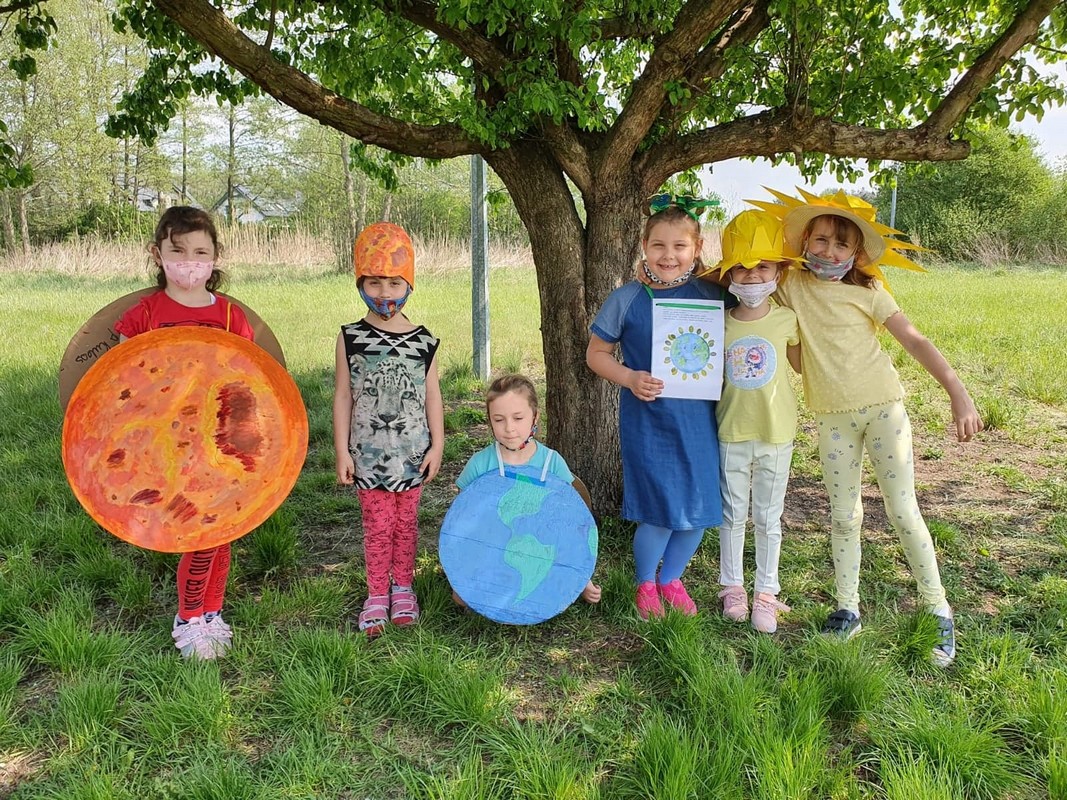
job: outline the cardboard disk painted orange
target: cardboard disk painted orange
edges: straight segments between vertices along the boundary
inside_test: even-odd
[[[76,497],[91,517],[112,534],[135,545],[163,552],[184,552],[212,548],[241,537],[265,521],[289,494],[302,468],[307,451],[308,421],[299,390],[286,370],[263,349],[241,337],[218,329],[185,326],[148,331],[112,348],[98,358],[73,391],[63,420],[62,457],[67,477]]]
[[[70,341],[60,362],[59,381],[59,392],[61,407],[65,409],[76,386],[88,369],[105,353],[119,343],[119,335],[113,327],[125,311],[137,304],[141,298],[159,291],[155,286],[138,290],[117,299],[100,310],[84,323]],[[256,343],[267,351],[284,367],[285,361],[281,346],[270,327],[251,309],[240,301],[223,294],[218,294],[242,309],[253,329]]]

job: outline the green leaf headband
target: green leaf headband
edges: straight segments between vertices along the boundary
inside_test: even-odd
[[[719,207],[720,203],[717,199],[710,200],[700,199],[692,196],[668,193],[662,193],[651,196],[648,200],[649,214],[660,213],[672,207],[677,207],[686,213],[695,221],[699,221],[699,216],[707,208]]]

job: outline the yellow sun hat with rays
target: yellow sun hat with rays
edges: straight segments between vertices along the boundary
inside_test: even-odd
[[[925,273],[924,268],[902,254],[900,250],[923,251],[927,249],[893,237],[904,233],[877,222],[875,207],[860,198],[848,195],[841,191],[825,197],[817,196],[798,187],[799,199],[765,187],[779,202],[746,200],[751,204],[774,215],[782,221],[786,252],[795,257],[802,257],[804,232],[810,221],[822,215],[838,216],[852,221],[861,231],[863,238],[862,247],[869,262],[855,267],[879,280],[885,286],[889,285],[880,267],[889,266]]]
[[[786,253],[782,221],[774,214],[767,211],[749,209],[737,214],[723,229],[721,237],[722,258],[709,271],[724,274],[738,264],[750,270],[764,261],[781,262],[785,261],[796,262],[797,258]]]

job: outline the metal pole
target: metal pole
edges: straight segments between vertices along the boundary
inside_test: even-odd
[[[488,380],[490,369],[489,290],[488,257],[488,235],[486,189],[486,164],[480,156],[474,155],[471,159],[471,246],[472,268],[472,334],[473,368],[475,375],[482,381]]]
[[[889,227],[895,229],[895,223],[897,200],[897,193],[899,170],[898,166],[894,171],[892,182],[891,205]]]

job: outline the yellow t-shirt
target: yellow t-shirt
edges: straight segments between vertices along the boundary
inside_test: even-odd
[[[877,281],[872,289],[839,282],[821,280],[808,270],[791,272],[774,296],[797,314],[802,346],[802,375],[806,403],[813,413],[840,413],[892,402],[903,398],[904,390],[889,357],[881,348],[877,333],[886,320],[900,310],[892,296]]]
[[[769,313],[761,319],[748,321],[734,319],[731,312],[726,313],[724,348],[724,383],[721,397],[716,407],[719,439],[724,442],[759,441],[774,444],[783,444],[794,440],[797,420],[796,398],[788,379],[787,346],[800,343],[796,316],[791,310],[772,305]]]

